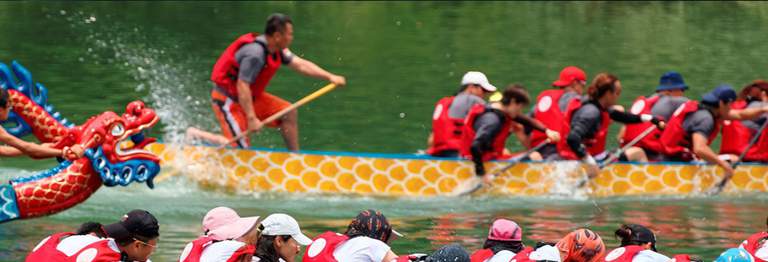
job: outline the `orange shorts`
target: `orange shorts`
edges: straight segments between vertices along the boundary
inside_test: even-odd
[[[211,93],[213,111],[220,124],[224,136],[230,139],[246,131],[248,126],[247,119],[245,112],[239,103],[234,99],[215,87]],[[274,95],[265,92],[253,100],[253,109],[258,119],[263,120],[276,113],[290,106],[290,103]],[[237,146],[245,148],[250,146],[250,139],[246,137],[237,141],[233,146]],[[276,128],[281,124],[281,120],[276,120],[265,126]]]

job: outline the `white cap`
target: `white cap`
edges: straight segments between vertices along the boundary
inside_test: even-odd
[[[541,247],[530,253],[529,257],[530,259],[536,261],[544,260],[549,261],[561,261],[560,254],[559,250],[553,246],[549,245],[545,245]]]
[[[300,229],[297,221],[292,217],[286,214],[279,213],[275,214],[272,214],[265,218],[261,223],[264,228],[262,231],[262,235],[274,236],[285,235],[289,235],[293,238],[300,244],[305,246],[311,244],[312,240],[303,234]]]
[[[494,85],[490,84],[488,79],[485,74],[477,71],[469,71],[463,76],[461,84],[462,86],[470,84],[474,84],[479,85],[484,89],[489,92],[494,92],[498,89]]]

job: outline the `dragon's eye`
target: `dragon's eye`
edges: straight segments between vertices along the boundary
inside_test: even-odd
[[[118,137],[123,135],[125,130],[124,129],[123,124],[119,123],[115,123],[117,124],[114,124],[111,130],[111,135],[114,136]]]

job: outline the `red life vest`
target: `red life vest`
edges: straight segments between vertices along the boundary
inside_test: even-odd
[[[749,144],[756,131],[749,128],[742,124],[742,122],[737,120],[725,120],[723,124],[721,132],[722,136],[722,141],[729,141],[726,143],[721,143],[720,154],[727,154],[740,155]],[[749,148],[744,158],[747,161],[768,161],[768,136],[765,130],[760,135],[757,141],[753,146]],[[747,103],[742,100],[732,103],[732,109],[744,109],[747,107]]]
[[[316,237],[313,241],[306,249],[302,261],[309,262],[337,262],[336,258],[332,255],[338,245],[348,240],[349,238],[348,236],[329,231],[319,235],[317,238]]]
[[[201,258],[203,251],[207,248],[212,244],[217,242],[212,238],[203,236],[199,238],[188,244],[184,251],[182,253],[179,261],[184,262],[199,262]],[[236,250],[234,250],[226,262],[235,262],[239,260],[243,255],[247,255],[252,256],[255,254],[255,246],[245,244]]]
[[[690,114],[697,111],[699,107],[698,101],[688,101],[679,107],[673,114],[666,126],[660,138],[664,154],[668,156],[674,156],[682,158],[684,160],[688,160],[692,159],[691,151],[692,145],[691,136],[683,129],[683,123],[686,117]],[[719,131],[720,125],[720,121],[715,118],[715,126],[708,138],[708,144],[712,142],[716,137]]]
[[[239,65],[235,57],[236,52],[244,45],[256,42],[262,46],[266,54],[265,56],[266,60],[264,65],[256,78],[250,85],[251,93],[252,97],[259,97],[264,91],[268,83],[282,64],[282,53],[274,54],[269,54],[266,44],[256,40],[257,33],[247,33],[237,38],[233,43],[228,46],[218,59],[212,71],[211,80],[217,85],[222,88],[232,97],[237,97],[238,93],[236,84],[238,79]]]
[[[587,139],[583,142],[587,148],[587,152],[591,155],[597,155],[604,152],[608,132],[608,128],[611,122],[610,116],[606,110],[601,110],[601,119],[600,128],[593,138]],[[570,131],[570,124],[573,114],[584,105],[580,100],[574,99],[569,104],[565,120],[563,122],[561,135],[562,134],[567,137]],[[562,158],[570,160],[578,160],[577,156],[566,142],[566,139],[561,139],[557,145],[558,150]]]
[[[464,119],[458,118],[450,118],[448,112],[455,97],[445,97],[437,102],[433,116],[432,126],[433,130],[433,142],[431,147],[427,149],[427,154],[434,155],[444,151],[453,150],[460,151]]]
[[[548,129],[560,132],[566,115],[560,110],[559,101],[562,96],[565,92],[561,89],[548,89],[539,94],[534,110],[534,119],[538,120],[545,125]],[[548,138],[545,133],[537,130],[533,130],[530,139],[530,147],[533,147],[543,142]]]
[[[670,262],[690,262],[690,255],[686,254],[678,254],[680,255],[675,255]]]
[[[492,250],[490,249],[480,249],[482,250],[475,251],[470,257],[470,261],[473,262],[484,262],[491,258],[494,254]]]
[[[630,245],[628,246],[620,247],[611,251],[605,258],[605,262],[631,262],[634,256],[645,249],[643,247],[635,245]]]
[[[534,262],[534,260],[530,259],[530,254],[534,251],[533,248],[529,247],[525,247],[525,248],[516,254],[513,261],[516,262]]]
[[[77,252],[73,255],[65,259],[64,261],[69,261],[73,262],[78,261],[105,262],[109,262],[120,261],[122,258],[121,252],[117,248],[115,242],[111,239],[103,239],[90,244],[86,246]],[[111,246],[110,241],[112,244]]]
[[[757,257],[756,254],[757,250],[761,248],[761,240],[768,238],[768,232],[759,232],[752,235],[739,246],[747,251],[754,258],[755,262],[765,262],[765,260]]]
[[[68,232],[61,233],[57,233],[50,236],[45,239],[34,248],[33,251],[28,254],[25,260],[26,262],[49,261],[60,261],[64,260],[67,256],[62,252],[57,249],[57,247],[63,238],[74,235],[74,233]]]
[[[481,115],[487,112],[491,112],[493,109],[482,104],[475,104],[470,110],[465,121],[462,134],[462,144],[460,152],[463,157],[470,158],[472,157],[471,152],[471,146],[476,134],[476,133],[473,127],[476,119]],[[483,161],[487,161],[507,158],[510,156],[505,155],[504,152],[506,141],[510,134],[510,130],[513,120],[505,114],[501,129],[497,134],[493,141],[491,150],[483,153]]]
[[[651,114],[651,109],[661,97],[657,95],[647,98],[641,96],[636,99],[630,110],[631,113],[636,115],[647,114]],[[662,147],[659,139],[661,135],[661,131],[658,129],[654,129],[653,131],[642,139],[635,145],[644,149],[659,153],[662,152]],[[625,134],[622,138],[622,146],[623,146],[636,138],[653,125],[651,122],[642,122],[640,123],[626,124]]]

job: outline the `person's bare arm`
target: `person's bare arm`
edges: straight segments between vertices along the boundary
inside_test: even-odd
[[[304,75],[320,79],[326,80],[332,83],[339,85],[345,85],[347,80],[342,76],[336,75],[329,72],[320,67],[314,63],[310,61],[297,56],[296,55],[288,65],[292,69]]]
[[[739,110],[730,110],[728,116],[725,118],[732,120],[751,120],[759,117],[763,114],[768,113],[768,106],[765,106],[757,108],[750,108]]]
[[[4,143],[18,151],[19,154],[27,155],[33,158],[42,158],[55,157],[62,156],[62,150],[43,146],[28,142],[20,139],[8,133],[4,129],[0,128],[0,142]],[[15,156],[14,154],[9,156]],[[17,153],[15,152],[9,152],[12,153]]]
[[[722,159],[719,159],[716,153],[712,151],[708,144],[708,138],[702,134],[697,132],[692,134],[693,149],[693,153],[697,155],[700,158],[712,164],[716,164],[724,169],[726,176],[731,176],[734,172],[730,164]]]
[[[0,146],[0,156],[9,157],[14,157],[23,155],[23,152],[13,147],[7,146]]]

